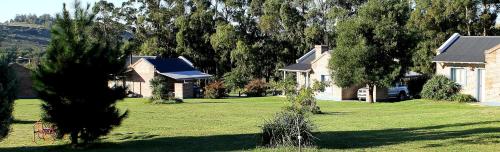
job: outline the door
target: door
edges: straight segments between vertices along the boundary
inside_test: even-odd
[[[477,87],[476,96],[477,100],[482,102],[484,97],[484,87],[485,75],[484,71],[486,70],[482,69],[478,69],[477,76]]]

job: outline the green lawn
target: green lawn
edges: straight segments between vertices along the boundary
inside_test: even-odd
[[[323,101],[319,103],[321,109],[325,114],[311,116],[317,127],[317,147],[308,149],[312,151],[448,151],[500,151],[500,107],[484,107],[465,104],[434,102],[419,100],[403,101],[405,102],[371,104],[359,102],[331,102]],[[259,127],[265,119],[269,119],[286,104],[283,98],[277,97],[265,97],[261,98],[238,98],[213,100],[205,99],[193,99],[181,104],[154,105],[146,103],[145,99],[128,99],[118,104],[122,110],[130,109],[130,115],[119,128],[114,129],[111,134],[102,138],[101,144],[96,144],[84,151],[115,151],[119,152],[136,151],[240,151],[244,150],[267,151],[285,151],[296,150],[291,148],[272,149],[258,148],[259,134]],[[66,145],[67,141],[36,143],[32,143],[32,123],[40,118],[39,100],[17,100],[15,108],[16,123],[12,126],[13,130],[8,138],[0,143],[0,151],[72,151]]]

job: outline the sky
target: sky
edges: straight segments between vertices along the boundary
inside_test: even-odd
[[[57,13],[60,13],[62,10],[63,2],[70,6],[74,3],[74,0],[3,0],[0,4],[0,22],[2,23],[8,20],[12,19],[18,14],[37,14],[35,15],[49,14],[53,16]],[[121,3],[127,0],[106,0],[109,2],[113,2],[117,6],[121,6]],[[100,0],[80,0],[85,7],[88,2],[92,4]]]

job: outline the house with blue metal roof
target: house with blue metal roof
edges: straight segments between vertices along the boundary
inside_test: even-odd
[[[133,56],[127,61],[128,67],[126,76],[124,79],[124,84],[128,87],[128,91],[143,97],[152,97],[152,90],[150,86],[150,81],[156,76],[167,77],[167,83],[171,84],[169,90],[174,93],[176,98],[192,98],[195,94],[196,83],[200,80],[208,79],[213,76],[196,69],[192,62],[181,56],[177,58],[163,58],[151,56]]]

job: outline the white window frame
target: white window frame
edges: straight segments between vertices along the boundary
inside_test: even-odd
[[[462,86],[466,86],[467,84],[467,68],[465,67],[450,67],[450,79],[457,83],[458,84]],[[463,70],[463,73],[458,72],[458,73],[457,74],[457,69],[458,70]],[[458,74],[458,75],[459,76],[457,80],[457,75]]]

